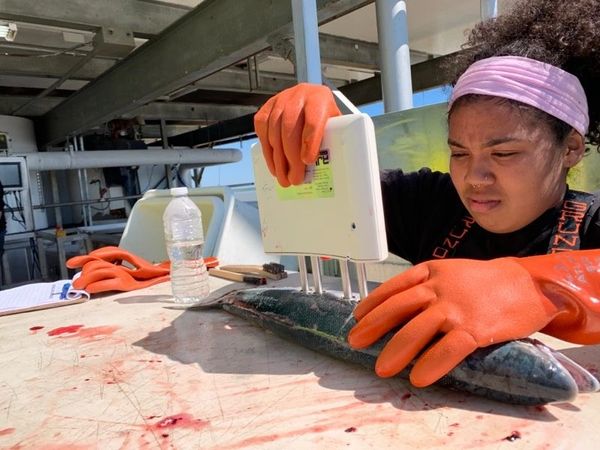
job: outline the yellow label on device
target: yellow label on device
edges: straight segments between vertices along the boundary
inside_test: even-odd
[[[329,156],[329,149],[322,149],[315,164],[307,167],[304,182],[304,184],[298,186],[282,187],[275,181],[277,195],[280,200],[315,199],[316,198],[329,198],[334,196],[333,179]]]

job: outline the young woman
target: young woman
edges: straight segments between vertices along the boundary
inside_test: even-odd
[[[358,321],[348,338],[355,348],[367,347],[390,330],[400,328],[378,357],[376,372],[381,376],[394,376],[418,356],[410,375],[413,385],[426,386],[438,380],[476,348],[526,336],[539,331],[576,343],[600,344],[600,193],[590,194],[568,190],[567,172],[584,157],[586,139],[596,150],[600,140],[600,0],[557,2],[550,0],[528,0],[519,2],[510,13],[475,26],[468,40],[465,53],[453,64],[457,74],[448,110],[449,175],[424,169],[412,174],[397,170],[381,173],[389,250],[416,265],[384,283],[359,303],[354,313]],[[303,83],[270,99],[255,116],[255,126],[269,169],[282,186],[302,183],[305,166],[314,162],[327,118],[340,114],[328,88]]]

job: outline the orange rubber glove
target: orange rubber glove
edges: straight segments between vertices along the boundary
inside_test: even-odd
[[[132,276],[131,271],[122,266],[113,264],[109,262],[101,260],[92,260],[85,263],[82,268],[80,276],[73,280],[73,287],[76,289],[82,289],[91,294],[113,291],[130,291],[140,289],[160,283],[168,281],[170,277],[168,274],[148,279],[137,279]]]
[[[402,326],[386,345],[378,357],[375,370],[379,376],[388,377],[399,373],[423,350],[430,345],[417,360],[409,376],[415,386],[422,387],[433,383],[450,371],[475,349],[510,340],[524,338],[535,332],[540,331],[568,341],[584,344],[600,343],[600,250],[577,251],[521,258],[501,258],[488,261],[461,259],[438,260],[421,263],[382,284],[358,304],[354,314],[359,323],[349,332],[348,341],[353,348],[363,348],[372,344],[388,332]]]
[[[116,264],[120,266],[132,276],[137,279],[150,279],[161,276],[168,275],[170,271],[170,263],[166,261],[159,264],[154,264],[128,251],[118,247],[112,246],[107,246],[92,251],[86,255],[76,256],[71,258],[66,262],[66,266],[72,269],[82,267],[89,262],[98,260]],[[128,263],[130,267],[123,265],[123,262]]]
[[[254,124],[256,133],[260,141],[267,166],[272,175],[276,177],[281,186],[299,185],[303,183],[307,165],[314,164],[317,159],[325,125],[328,119],[341,114],[337,107],[331,90],[325,86],[302,83],[283,91],[268,100],[254,116]]]

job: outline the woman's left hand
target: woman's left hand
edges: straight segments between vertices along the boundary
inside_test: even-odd
[[[402,326],[386,345],[378,357],[375,370],[379,376],[388,377],[400,373],[423,349],[428,349],[417,359],[409,378],[415,386],[422,387],[433,383],[450,371],[477,348],[505,341],[526,337],[542,329],[561,311],[540,289],[537,282],[524,265],[519,263],[519,258],[501,258],[488,261],[460,259],[438,260],[422,263],[380,285],[358,305],[354,313],[358,322],[347,337],[353,348],[363,348],[372,344],[388,332]]]

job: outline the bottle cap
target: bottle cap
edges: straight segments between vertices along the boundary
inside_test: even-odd
[[[176,188],[171,188],[170,191],[171,196],[180,196],[187,195],[188,193],[188,188],[186,187],[174,187]]]

